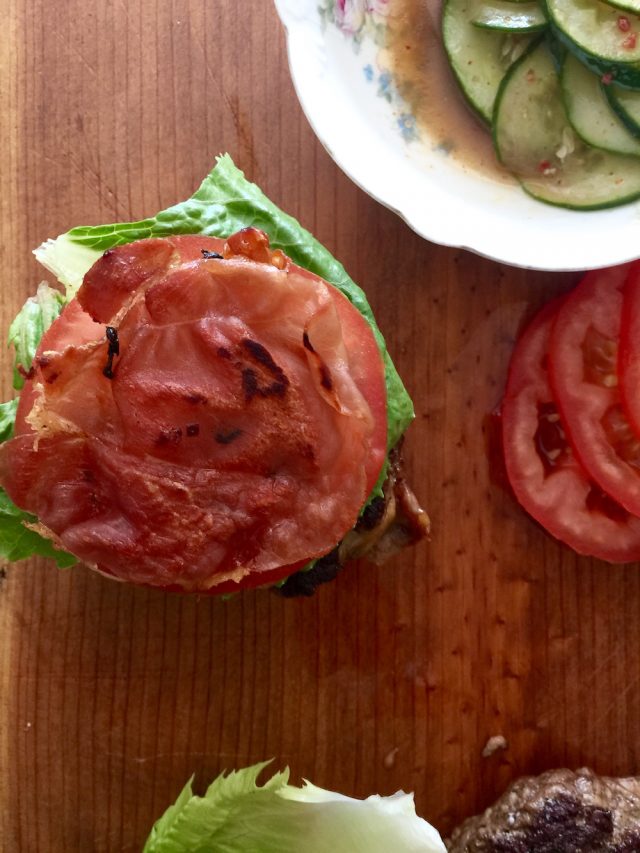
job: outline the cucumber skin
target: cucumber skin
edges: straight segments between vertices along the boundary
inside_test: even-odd
[[[604,0],[608,5],[622,12],[626,12],[632,14],[640,14],[640,9],[637,9],[625,2],[625,0]]]
[[[505,33],[505,34],[524,35],[533,35],[541,32],[547,28],[549,22],[545,22],[527,27],[519,28],[501,27],[493,26],[483,23],[473,22],[473,26],[484,30],[488,30]]]
[[[472,25],[480,29],[489,30],[500,32],[506,35],[534,35],[547,29],[549,23],[545,4],[544,6],[537,6],[541,13],[542,19],[535,23],[532,23],[526,26],[508,26],[510,25],[501,26],[497,24],[476,20],[472,21]],[[511,6],[518,9],[513,0],[508,0]]]
[[[491,26],[483,23],[473,22],[473,26],[474,26],[480,29],[493,31],[497,32],[501,32],[505,34],[521,35],[534,35],[543,31],[547,28],[548,23],[539,24],[524,28],[515,28]]]
[[[525,193],[539,202],[546,204],[551,207],[573,210],[587,213],[616,208],[634,202],[640,198],[640,189],[632,193],[625,197],[619,198],[614,201],[608,202],[601,202],[590,205],[573,205],[569,203],[563,203],[555,201],[551,201],[541,196],[536,195],[536,193],[528,188],[525,183],[516,176],[514,176]]]
[[[527,60],[530,54],[534,52],[537,48],[544,40],[546,36],[544,34],[533,40],[521,56],[512,64],[503,78],[498,89],[494,103],[493,114],[491,120],[491,131],[493,146],[498,162],[502,165],[506,167],[501,155],[497,137],[497,124],[496,120],[503,94],[509,79],[519,66]],[[510,169],[508,173],[513,174]]]
[[[640,151],[636,152],[626,152],[596,144],[584,135],[576,125],[572,119],[572,111],[567,96],[567,91],[569,88],[565,83],[565,76],[567,73],[567,60],[572,60],[578,62],[573,55],[568,54],[559,73],[560,85],[565,111],[570,124],[577,137],[587,146],[615,154],[619,154],[625,156],[640,157]],[[611,104],[604,91],[607,87],[599,81],[598,84],[609,109],[611,109]],[[620,120],[617,111],[612,110],[616,118]],[[638,134],[631,133],[630,136],[637,138]],[[629,131],[625,123],[621,122],[625,126],[625,130]]]
[[[514,35],[531,35],[542,32],[548,25],[548,19],[546,7],[546,3],[542,4],[536,0],[506,0],[505,8],[501,9],[490,2],[488,11],[497,13],[494,22],[479,20],[472,20],[473,26],[482,29],[486,29]],[[518,14],[518,3],[529,6],[528,12],[533,17],[538,16],[538,20],[524,26],[502,25],[496,22],[499,14]],[[483,14],[487,14],[486,6]],[[512,8],[507,11],[508,7]]]
[[[546,37],[547,45],[549,50],[557,72],[559,76],[560,74],[567,54],[567,50],[564,44],[558,42],[555,38],[551,30],[546,30]]]
[[[617,116],[631,134],[635,137],[640,139],[640,124],[633,120],[612,93],[611,87],[600,83],[603,91],[612,110]]]
[[[573,204],[566,202],[552,201],[538,194],[528,186],[526,180],[521,178],[508,168],[509,173],[516,179],[524,192],[537,201],[553,207],[589,213],[601,210],[611,209],[625,205],[635,201],[640,198],[640,188],[627,196],[609,201],[599,202],[592,204]],[[495,154],[500,164],[507,168],[501,156],[496,133],[496,119],[504,91],[508,83],[508,78],[516,71],[518,66],[527,60],[529,55],[548,37],[544,34],[531,43],[519,59],[510,67],[508,72],[503,79],[498,90],[494,104],[492,123],[492,137]],[[622,157],[626,155],[617,155]]]
[[[446,39],[444,35],[444,27],[449,5],[451,0],[445,0],[442,5],[440,24],[440,33],[447,60],[447,64],[455,79],[458,90],[462,93],[464,100],[476,116],[486,128],[490,129],[492,125],[492,120],[491,116],[487,116],[473,100],[469,95],[463,82],[456,70],[455,65],[447,47]]]
[[[592,72],[601,76],[610,74],[616,84],[632,89],[640,89],[640,64],[629,64],[610,62],[586,51],[570,39],[554,22],[547,7],[547,13],[549,17],[549,26],[553,36],[567,48],[580,61],[589,68]]]

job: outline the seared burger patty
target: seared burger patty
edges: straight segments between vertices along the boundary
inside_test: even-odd
[[[450,853],[637,853],[640,849],[640,777],[616,778],[598,776],[586,768],[575,772],[562,769],[547,772],[537,777],[522,778],[514,783],[497,802],[481,815],[469,819],[458,828],[446,843]]]
[[[289,577],[282,586],[274,589],[284,597],[311,596],[318,586],[335,578],[345,564],[352,560],[365,557],[372,562],[380,564],[407,546],[418,542],[429,534],[430,522],[428,515],[421,507],[416,497],[404,479],[401,444],[390,452],[387,476],[383,488],[384,496],[376,498],[368,504],[352,531],[327,555],[318,560],[311,570],[299,572]]]

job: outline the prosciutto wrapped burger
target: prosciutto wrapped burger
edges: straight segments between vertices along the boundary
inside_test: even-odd
[[[389,360],[376,328],[345,293],[271,244],[265,229],[249,226],[222,238],[206,233],[176,233],[153,227],[164,211],[145,230],[162,234],[135,239],[144,228],[128,226],[132,241],[117,239],[106,249],[76,240],[82,258],[60,272],[60,246],[93,229],[78,229],[42,248],[41,257],[69,286],[59,314],[50,324],[40,317],[43,331],[29,364],[18,346],[17,368],[24,380],[15,415],[8,439],[0,447],[0,481],[11,509],[26,516],[18,521],[35,536],[108,576],[139,584],[186,591],[223,593],[280,582],[285,593],[306,593],[335,574],[345,560],[368,552],[377,559],[426,534],[429,522],[399,474],[397,423],[389,419]],[[236,181],[245,180],[226,157],[207,180],[214,181],[222,166]]]

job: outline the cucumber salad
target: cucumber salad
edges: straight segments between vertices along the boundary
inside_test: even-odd
[[[517,178],[524,190],[537,199],[557,206],[585,210],[618,206],[640,198],[640,0],[455,0],[444,0],[441,31],[449,64],[468,103],[491,131],[498,161]]]

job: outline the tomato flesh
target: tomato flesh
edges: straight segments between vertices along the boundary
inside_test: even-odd
[[[552,326],[566,303],[557,300],[543,308],[523,334],[513,354],[502,410],[503,442],[508,477],[516,497],[526,511],[550,533],[580,553],[612,562],[626,563],[640,559],[640,520],[628,512],[595,484],[578,460],[568,440],[564,420],[554,399],[548,375],[548,353]]]
[[[589,273],[566,299],[554,322],[549,345],[549,375],[554,396],[574,452],[591,478],[602,490],[633,515],[640,515],[640,444],[624,412],[618,382],[617,366],[623,304],[623,291],[629,270],[628,265]]]
[[[631,267],[624,287],[622,319],[620,334],[620,343],[618,361],[618,372],[620,380],[620,392],[623,408],[635,433],[640,435],[640,263],[636,262]]]

